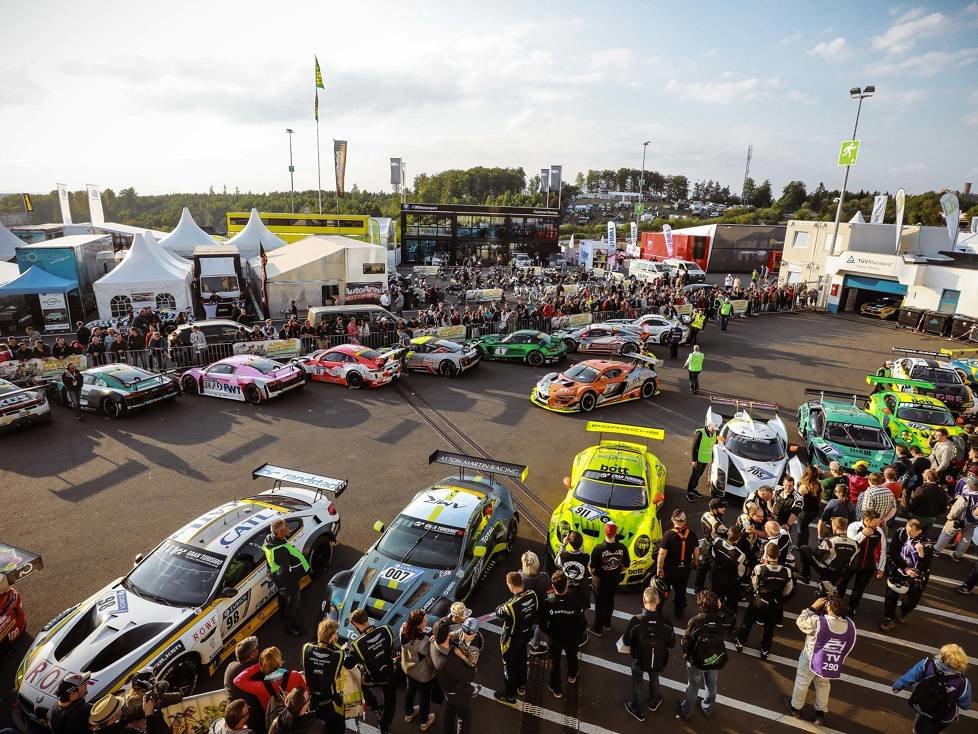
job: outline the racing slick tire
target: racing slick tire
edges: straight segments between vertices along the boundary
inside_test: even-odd
[[[245,386],[243,393],[246,401],[252,404],[260,404],[262,397],[261,392],[257,386],[253,384],[250,384]]]
[[[515,546],[519,521],[519,517],[514,515],[507,528],[506,543],[506,553],[508,554],[512,552]]]
[[[181,381],[181,385],[184,392],[189,395],[195,395],[199,393],[199,387],[196,379],[191,376],[184,376]]]
[[[102,404],[102,411],[105,416],[111,419],[117,419],[123,417],[126,411],[124,404],[121,401],[114,398],[106,398]]]
[[[449,360],[443,360],[439,365],[439,375],[450,378],[456,376],[458,369],[454,363]]]
[[[544,362],[544,358],[541,352],[536,350],[529,352],[526,358],[527,363],[531,366],[536,367],[542,366]]]
[[[575,340],[570,338],[565,338],[564,343],[566,348],[566,352],[570,353],[573,352],[577,352],[578,346]]]
[[[591,412],[595,407],[597,403],[597,398],[593,392],[587,392],[581,397],[579,405],[582,412],[587,413]]]
[[[195,654],[191,653],[180,656],[158,676],[159,680],[169,682],[169,691],[179,691],[185,696],[192,695],[197,687],[201,669],[199,657]]]
[[[632,342],[627,342],[622,345],[620,352],[621,355],[629,355],[637,353],[639,349],[638,345]]]
[[[362,374],[354,370],[348,373],[346,380],[347,380],[347,384],[350,389],[360,389],[364,384],[364,379]]]
[[[330,537],[324,537],[314,545],[310,554],[310,577],[316,578],[323,574],[330,566],[333,549],[332,540]]]
[[[653,378],[648,380],[647,380],[642,384],[641,391],[641,397],[644,399],[650,399],[655,396],[658,390],[657,383],[657,378]]]

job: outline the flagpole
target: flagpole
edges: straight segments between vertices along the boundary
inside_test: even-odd
[[[317,114],[316,119],[316,134],[317,156],[317,180],[318,208],[320,215],[322,212],[322,196],[321,173],[320,139],[319,132],[319,120]],[[318,101],[318,89],[316,93]]]

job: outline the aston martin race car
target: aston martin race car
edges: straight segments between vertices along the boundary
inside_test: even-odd
[[[282,364],[267,358],[254,355],[237,355],[222,359],[206,367],[189,369],[182,375],[180,384],[188,395],[198,394],[258,404],[291,391],[302,389],[305,383],[305,370],[294,364]]]
[[[797,425],[799,433],[805,441],[810,462],[822,469],[827,469],[831,461],[838,461],[842,467],[849,469],[858,461],[867,461],[870,471],[880,471],[894,462],[895,456],[894,446],[880,420],[862,408],[869,396],[848,394],[816,388],[806,388],[805,394],[813,397],[799,407]]]
[[[133,673],[149,666],[162,681],[186,694],[192,692],[200,674],[212,675],[240,641],[251,634],[277,610],[277,594],[261,547],[274,520],[282,518],[290,525],[290,541],[307,557],[313,573],[326,570],[341,524],[334,500],[344,492],[346,481],[265,464],[254,471],[252,477],[272,479],[272,488],[254,496],[222,504],[173,533],[144,557],[137,556],[133,569],[84,601],[63,611],[40,630],[17,671],[15,681],[21,715],[34,723],[44,722],[57,701],[55,695],[59,682],[67,675],[88,671],[92,676],[88,698],[92,702],[107,693],[118,691]]]
[[[711,487],[714,494],[719,495],[726,493],[739,497],[745,497],[763,485],[774,486],[780,482],[788,463],[787,432],[785,425],[777,414],[778,408],[777,404],[712,397],[706,416],[706,424],[720,426],[718,442],[714,445],[710,471]],[[756,411],[774,412],[775,417],[766,421],[755,420],[752,413]],[[713,405],[733,407],[734,413],[729,418],[713,410]]]
[[[552,338],[559,339],[563,341],[568,352],[594,353],[599,354],[618,354],[625,355],[637,353],[644,338],[641,331],[635,327],[618,324],[597,323],[569,331],[560,330],[553,333]]]
[[[374,526],[382,535],[351,569],[336,574],[329,583],[322,607],[324,615],[338,621],[340,637],[348,638],[356,636],[348,617],[354,610],[364,607],[374,625],[388,625],[396,631],[412,610],[422,609],[431,622],[447,614],[452,602],[465,600],[487,576],[498,559],[513,549],[519,520],[510,492],[497,477],[526,478],[526,466],[435,450],[428,461],[457,467],[460,472],[418,492],[387,528],[379,520]]]
[[[649,399],[658,394],[658,381],[655,367],[662,364],[660,360],[633,353],[628,361],[588,360],[577,363],[562,373],[549,373],[540,380],[530,394],[530,402],[545,409],[560,413],[589,412],[598,407],[639,399]]]
[[[361,345],[343,344],[327,349],[319,350],[292,360],[293,364],[299,366],[311,380],[338,384],[355,389],[363,387],[374,388],[388,384],[401,376],[401,367],[393,352],[385,355]]]
[[[11,429],[31,423],[50,419],[50,405],[45,394],[45,387],[21,388],[6,380],[0,378],[0,431]]]
[[[80,404],[83,410],[100,412],[111,418],[120,418],[133,410],[166,400],[173,400],[180,396],[180,387],[175,378],[167,374],[155,374],[128,364],[116,363],[82,370],[83,381]],[[58,383],[57,389],[61,404],[67,406],[71,404],[66,388]]]
[[[928,356],[938,360],[944,361],[961,376],[963,382],[973,391],[978,389],[978,349],[942,349],[938,352],[921,350],[901,349],[904,354],[914,354],[920,356]]]
[[[864,303],[860,308],[860,314],[863,316],[877,318],[883,320],[895,319],[898,315],[902,299],[894,297],[886,296],[870,302]]]
[[[901,391],[929,394],[942,402],[955,414],[969,414],[975,409],[975,399],[971,389],[967,386],[959,373],[946,361],[916,357],[905,357],[887,362],[877,372],[877,376],[933,383],[933,389],[908,386],[896,387]],[[917,350],[894,348],[894,352],[909,354],[915,354]]]
[[[689,334],[689,328],[687,324],[656,314],[647,314],[634,319],[614,319],[606,321],[605,323],[620,325],[638,330],[646,341],[661,344],[672,329],[677,325],[683,330],[682,343],[687,341]]]
[[[908,446],[918,446],[924,455],[929,455],[934,441],[933,432],[939,427],[945,429],[961,451],[966,454],[966,440],[963,429],[957,425],[956,419],[943,402],[927,394],[895,391],[891,387],[909,387],[925,391],[934,389],[933,383],[869,376],[866,381],[884,388],[870,395],[865,412],[879,420],[896,443]]]
[[[475,367],[481,359],[479,352],[474,347],[431,336],[414,337],[404,358],[406,369],[451,377],[459,375]]]
[[[488,335],[466,342],[466,346],[476,349],[483,359],[521,362],[535,367],[560,361],[567,355],[563,341],[536,330],[519,330],[506,335]]]
[[[602,438],[599,444],[586,448],[575,456],[569,478],[565,478],[566,496],[555,509],[549,522],[548,549],[551,560],[563,549],[567,534],[573,530],[581,534],[584,541],[583,550],[590,553],[596,544],[604,540],[604,526],[611,521],[618,527],[617,539],[629,549],[631,564],[622,579],[622,586],[632,586],[645,583],[651,574],[662,529],[656,512],[665,500],[666,469],[664,464],[641,443]],[[645,439],[663,440],[665,433],[663,429],[589,421],[586,425],[586,431],[637,436]]]

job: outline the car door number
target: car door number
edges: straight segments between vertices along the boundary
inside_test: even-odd
[[[494,353],[497,356],[504,356],[508,350],[504,347],[499,347],[495,348]]]

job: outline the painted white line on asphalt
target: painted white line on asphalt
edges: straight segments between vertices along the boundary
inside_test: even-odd
[[[528,703],[518,699],[516,704],[502,704],[536,717],[585,734],[618,734],[617,732],[592,724],[582,721],[574,717]],[[479,695],[494,701],[495,690],[481,685]],[[484,624],[480,627],[484,629],[489,626]]]
[[[914,611],[919,610],[923,612],[945,617],[974,624],[978,624],[978,617],[970,615],[964,615],[923,605],[918,605]],[[883,602],[884,597],[868,593],[864,593],[862,598],[876,601]],[[951,579],[942,579],[943,582],[956,586],[960,586],[962,582]],[[800,581],[799,584],[811,587],[818,587],[818,583],[812,582],[806,584]],[[937,580],[942,577],[937,577],[930,575],[929,580]]]

